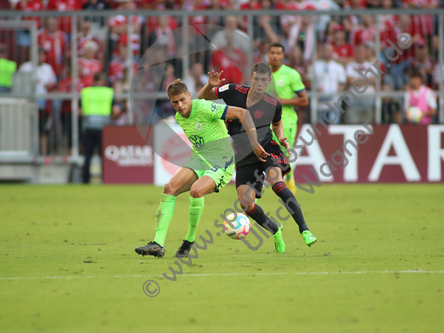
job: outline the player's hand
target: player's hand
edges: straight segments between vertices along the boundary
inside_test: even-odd
[[[213,70],[210,72],[208,72],[209,79],[208,80],[208,84],[213,87],[217,87],[225,81],[225,79],[220,77],[223,73],[223,69],[221,72],[218,73]]]
[[[287,138],[283,138],[279,140],[280,145],[286,149],[289,149],[290,148],[290,144],[287,142]]]
[[[265,162],[265,160],[269,155],[264,149],[261,145],[259,145],[254,149],[254,153],[261,162]]]

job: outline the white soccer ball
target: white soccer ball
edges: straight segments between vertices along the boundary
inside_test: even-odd
[[[224,231],[227,236],[233,239],[240,239],[245,238],[248,234],[250,230],[251,224],[249,219],[246,215],[241,213],[237,213],[237,217],[238,218],[234,219],[234,213],[227,216],[224,222]],[[227,221],[229,221],[234,228],[233,229]]]
[[[407,119],[411,122],[414,123],[418,123],[422,118],[423,117],[423,113],[419,107],[413,106],[409,108],[408,109],[406,115]]]

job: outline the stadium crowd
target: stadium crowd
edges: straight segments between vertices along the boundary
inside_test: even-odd
[[[321,0],[307,1],[271,0],[92,0],[9,0],[9,4],[2,1],[2,10],[7,9],[24,12],[22,20],[35,20],[38,26],[39,66],[44,66],[45,70],[39,70],[39,92],[72,92],[70,41],[72,37],[72,17],[26,17],[25,12],[47,10],[59,11],[117,9],[122,14],[106,18],[92,16],[78,20],[77,50],[78,90],[92,85],[94,73],[102,72],[107,73],[108,85],[118,93],[129,92],[130,71],[135,71],[143,52],[161,36],[170,32],[184,24],[181,17],[174,16],[174,10],[186,10],[194,13],[187,23],[194,24],[202,23],[219,25],[232,29],[237,33],[223,32],[210,36],[216,45],[220,45],[220,50],[199,52],[190,57],[190,68],[184,78],[193,94],[198,92],[207,80],[205,73],[210,69],[223,70],[226,81],[240,84],[248,83],[237,68],[246,66],[246,55],[249,51],[241,40],[248,32],[248,19],[242,16],[219,16],[207,17],[199,15],[198,11],[207,9],[221,11],[229,9],[242,10],[287,9],[293,12],[283,16],[261,16],[253,18],[253,37],[255,46],[266,56],[268,45],[280,41],[285,47],[285,63],[299,72],[308,91],[315,89],[320,93],[332,94],[339,93],[350,86],[357,77],[356,70],[366,70],[379,58],[384,73],[380,89],[387,91],[408,89],[408,73],[420,71],[424,86],[439,91],[438,40],[438,17],[431,15],[380,15],[376,18],[370,15],[355,16],[346,14],[348,9],[383,8],[435,8],[444,7],[444,0]],[[13,32],[0,31],[0,57],[17,63],[17,72],[30,71],[29,55],[30,35],[28,31],[19,31],[11,38]],[[402,116],[403,98],[384,97],[383,102],[382,123],[406,121]],[[405,32],[411,36],[412,45],[387,67],[388,61],[385,52],[390,40],[396,44],[397,36]],[[367,98],[348,108],[361,111],[356,113],[349,112],[342,121],[347,123],[360,122],[359,112],[363,115],[374,113],[374,98]],[[167,65],[165,75],[160,75],[160,86],[164,91],[169,82],[183,75],[182,60],[178,58]],[[132,30],[128,37],[128,23],[123,11],[139,9],[171,11],[171,16],[151,17],[131,16]],[[170,34],[171,38],[163,39],[159,54],[172,56],[181,52],[181,41]],[[71,104],[68,100],[62,103],[41,101],[41,107],[47,114],[59,107],[64,114],[70,112]],[[342,16],[297,16],[297,10],[322,10],[342,10]],[[376,55],[375,44],[377,34],[376,19],[379,20],[381,48],[381,53]],[[317,60],[312,64],[315,35],[317,42]],[[376,83],[374,79],[369,85],[367,93],[374,92]],[[10,87],[0,82],[1,92],[9,91]],[[167,117],[172,109],[165,106],[162,110]],[[302,123],[304,110],[298,110]],[[128,50],[132,51],[132,59],[128,59]],[[327,101],[329,97],[321,97],[319,101]],[[126,101],[119,101],[124,109]],[[190,44],[196,40],[190,35]],[[304,121],[309,121],[308,111]],[[431,120],[437,122],[437,115]]]

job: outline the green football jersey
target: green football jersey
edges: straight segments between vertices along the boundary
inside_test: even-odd
[[[204,100],[192,99],[192,111],[187,119],[178,113],[176,113],[175,118],[178,123],[184,131],[187,137],[193,145],[193,152],[190,159],[197,159],[202,160],[202,169],[225,168],[234,162],[234,152],[227,131],[225,124],[225,117],[228,106],[217,104],[213,102]]]
[[[276,93],[279,98],[284,99],[291,99],[295,97],[295,93],[298,93],[306,89],[302,81],[300,74],[295,70],[285,65],[281,65],[278,71],[272,73],[275,85]],[[296,113],[293,106],[287,105],[282,104],[282,117],[296,117]]]

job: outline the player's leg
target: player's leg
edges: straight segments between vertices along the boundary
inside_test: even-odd
[[[281,168],[273,166],[269,166],[266,171],[267,176],[269,180],[273,190],[281,199],[285,207],[290,214],[298,225],[300,233],[301,233],[307,245],[310,246],[317,241],[316,237],[309,231],[307,226],[301,209],[294,195],[287,187],[283,180],[282,172]]]
[[[292,149],[294,145],[295,139],[296,141],[297,127],[297,116],[296,118],[286,119],[286,122],[284,124],[284,137],[287,137],[287,141],[290,145],[291,150]],[[292,170],[286,174],[285,177],[285,182],[288,188],[292,193],[296,193],[296,187],[294,179],[294,171]],[[287,160],[290,156],[290,151],[286,150],[286,149],[281,147],[281,149],[284,153],[287,158]]]
[[[225,168],[217,168],[209,170],[200,170],[196,172],[199,178],[192,186],[190,190],[189,228],[186,236],[181,246],[177,251],[175,256],[179,258],[182,257],[187,257],[195,240],[197,230],[204,208],[204,196],[213,192],[217,192],[229,182],[234,172],[234,164]]]
[[[260,163],[255,163],[257,164],[242,166],[237,168],[236,179],[237,192],[239,201],[242,208],[248,216],[249,216],[261,226],[273,234],[276,252],[285,252],[285,244],[282,238],[282,226],[275,223],[266,215],[261,207],[255,203],[256,196],[260,193],[257,189],[262,187],[261,180],[257,180],[255,175],[257,175],[259,169],[261,175]]]
[[[188,168],[181,167],[164,187],[160,204],[156,212],[155,227],[155,237],[153,242],[148,243],[148,245],[141,247],[135,249],[136,253],[144,255],[153,255],[157,257],[163,257],[164,253],[164,244],[169,225],[173,216],[176,196],[184,192],[189,191],[194,182],[197,180],[197,176],[195,172]]]

